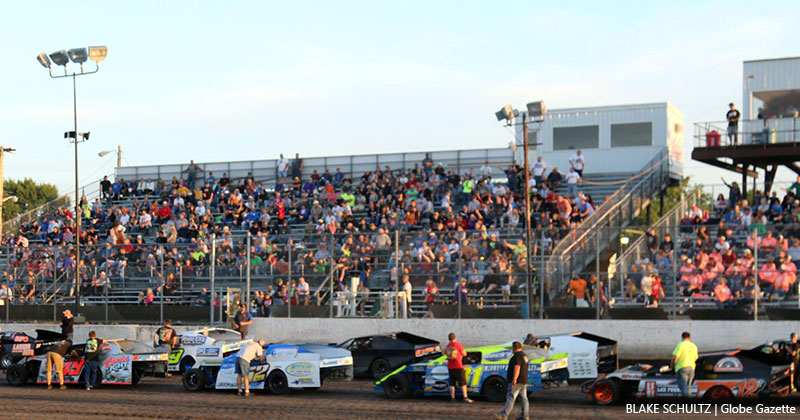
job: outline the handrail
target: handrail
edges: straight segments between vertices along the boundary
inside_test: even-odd
[[[565,282],[576,271],[585,268],[579,265],[586,263],[585,258],[590,250],[594,248],[596,242],[600,241],[600,225],[614,225],[613,221],[617,219],[619,225],[626,225],[651,197],[656,192],[662,190],[668,176],[669,153],[665,147],[649,162],[645,165],[643,171],[639,173],[647,176],[640,175],[637,182],[627,184],[618,190],[605,202],[581,226],[582,232],[576,237],[569,234],[556,245],[546,264],[546,270],[547,278],[561,280],[555,285],[551,279],[549,286],[551,292],[562,290]],[[601,248],[607,244],[600,244]],[[610,240],[607,236],[604,241]],[[560,276],[555,274],[560,271]]]
[[[736,144],[728,140],[728,121],[695,122],[694,129],[695,147],[711,147],[745,145],[753,145],[771,143],[796,143],[800,138],[800,130],[797,117],[787,116],[788,117],[748,120],[740,119],[736,129],[738,140]],[[718,136],[718,142],[708,135],[715,131]]]

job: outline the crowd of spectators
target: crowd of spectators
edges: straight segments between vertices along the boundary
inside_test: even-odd
[[[477,293],[501,293],[504,299],[518,290],[519,275],[526,272],[527,252],[523,238],[524,171],[516,165],[501,167],[501,179],[489,162],[460,174],[431,159],[430,155],[410,169],[397,170],[384,165],[355,179],[340,170],[307,171],[299,154],[292,161],[281,156],[276,167],[276,178],[268,185],[249,174],[240,180],[206,171],[192,161],[179,177],[171,179],[102,179],[99,197],[91,201],[81,197],[80,261],[81,295],[101,296],[119,285],[120,278],[146,278],[149,286],[140,292],[142,304],[152,303],[157,295],[177,295],[181,286],[209,276],[212,235],[216,237],[216,275],[240,278],[247,265],[246,232],[251,233],[250,264],[253,275],[267,279],[267,287],[254,295],[256,302],[307,304],[311,288],[335,268],[336,290],[348,290],[350,278],[360,277],[359,287],[367,291],[381,275],[389,280],[380,284],[390,287],[405,275],[415,287],[455,289],[452,301]],[[52,287],[54,279],[61,281],[60,294],[74,297],[76,223],[72,208],[59,208],[20,228],[16,234],[2,238],[10,261],[1,283],[0,298],[29,304],[43,299],[41,288]],[[579,151],[570,161],[570,173],[564,177],[540,160],[534,164],[528,190],[531,194],[532,226],[537,232],[531,255],[545,255],[552,246],[595,210],[591,198],[577,189],[585,161]],[[286,282],[291,263],[292,272],[305,274],[316,283],[310,286],[304,278]],[[559,193],[562,180],[568,184],[569,193]]]
[[[718,308],[742,307],[750,310],[757,293],[759,298],[768,301],[779,301],[797,293],[797,262],[800,256],[800,176],[788,189],[781,198],[775,190],[770,196],[756,191],[750,200],[744,197],[737,183],[729,184],[728,198],[720,194],[709,209],[694,204],[683,216],[677,229],[679,238],[672,238],[673,227],[659,235],[654,228],[646,233],[647,252],[632,267],[626,278],[624,300],[641,302],[649,306],[658,306],[658,301],[666,296],[664,284],[675,276],[677,280],[675,287],[679,297],[690,297],[696,300],[712,300]]]

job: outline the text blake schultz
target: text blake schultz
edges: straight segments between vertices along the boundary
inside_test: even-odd
[[[689,414],[708,415],[733,415],[740,414],[744,415],[753,414],[796,414],[798,408],[788,405],[767,405],[761,404],[753,405],[729,404],[688,403],[654,404],[626,404],[625,414],[672,414],[685,415]]]

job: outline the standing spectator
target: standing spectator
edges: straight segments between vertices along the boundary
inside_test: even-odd
[[[13,293],[6,283],[3,283],[0,287],[0,302],[4,305],[11,303],[13,300]]]
[[[254,358],[259,357],[259,360],[263,361],[264,357],[263,352],[264,340],[260,340],[256,342],[251,341],[244,345],[236,354],[235,372],[237,376],[237,390],[239,395],[249,396],[249,381],[250,363]],[[244,392],[242,389],[242,383],[244,383]]]
[[[581,150],[577,150],[576,154],[570,157],[569,161],[571,168],[577,172],[580,177],[583,177],[583,172],[585,164],[585,159],[582,154]]]
[[[431,310],[431,306],[435,304],[435,303],[438,298],[439,292],[438,288],[433,280],[428,280],[426,283],[425,299],[425,303],[427,306],[429,311]]]
[[[103,340],[96,337],[95,331],[90,331],[88,335],[89,337],[85,344],[84,357],[84,380],[87,391],[95,387],[96,387],[98,378],[97,372],[99,367],[98,364],[98,358]]]
[[[402,289],[404,293],[404,297],[408,313],[411,313],[412,296],[413,288],[410,282],[409,275],[404,275],[402,282]]]
[[[499,414],[495,414],[494,418],[498,420],[506,420],[513,410],[517,398],[519,397],[522,402],[522,410],[519,417],[521,419],[529,419],[529,402],[527,396],[528,374],[528,358],[522,350],[522,344],[518,341],[514,341],[512,345],[513,355],[510,359],[508,364],[507,375],[508,391],[506,403],[504,408]]]
[[[309,302],[310,292],[310,288],[304,277],[299,277],[298,284],[296,290],[298,304],[301,304],[308,307]]]
[[[55,367],[59,381],[60,389],[64,390],[66,387],[64,383],[63,360],[72,344],[71,338],[60,342],[50,348],[47,354],[47,363],[46,368],[48,389],[53,389],[51,384],[53,367],[54,369]]]
[[[728,121],[727,132],[728,141],[735,145],[738,143],[738,123],[741,115],[739,111],[735,108],[734,103],[729,103],[729,110],[726,114],[726,120]]]
[[[585,295],[587,286],[586,281],[582,279],[578,276],[575,276],[569,283],[567,291],[567,295],[572,295],[574,300],[574,307],[588,307],[588,304],[585,299]]]
[[[202,174],[204,171],[200,166],[195,164],[193,159],[191,160],[189,166],[182,172],[187,172],[187,187],[190,191],[194,191],[195,187],[195,181],[199,176],[202,180]]]
[[[163,326],[158,329],[154,335],[153,344],[154,348],[161,348],[170,350],[176,347],[178,338],[175,330],[171,326],[171,320],[167,319]]]
[[[456,286],[453,291],[453,295],[452,302],[457,303],[460,301],[462,305],[468,304],[469,295],[469,291],[467,287],[467,278],[461,278],[460,281],[457,281]]]
[[[791,392],[795,392],[796,388],[794,382],[798,364],[800,361],[800,342],[798,342],[798,337],[796,333],[792,332],[790,336],[789,355],[791,357],[790,374]]]
[[[474,402],[468,397],[467,390],[467,384],[462,362],[462,358],[467,355],[461,343],[456,341],[456,334],[451,332],[448,336],[449,342],[444,351],[447,359],[449,378],[451,401],[455,401],[455,388],[460,387],[462,391],[463,401],[469,403]]]
[[[246,305],[242,303],[238,306],[240,306],[240,310],[236,314],[234,318],[234,329],[240,332],[242,339],[245,339],[248,333],[248,326],[253,323],[252,318],[248,312]]]
[[[541,184],[544,180],[544,176],[546,169],[546,164],[543,160],[542,156],[539,156],[534,164],[532,169],[533,177],[537,184]]]
[[[696,345],[691,342],[691,336],[689,332],[682,332],[682,341],[677,344],[672,354],[673,358],[670,365],[675,368],[677,382],[680,390],[683,397],[691,397],[691,386],[694,378],[695,364],[698,357],[698,350]]]
[[[434,166],[434,162],[431,158],[430,153],[426,153],[425,157],[422,163],[423,167],[423,170],[426,176],[426,180],[430,181],[433,172]]]
[[[63,317],[60,323],[61,331],[63,335],[67,336],[68,339],[71,340],[73,339],[73,335],[74,319],[69,309],[63,310]]]
[[[571,167],[569,172],[566,177],[567,183],[567,191],[569,195],[573,198],[577,197],[578,193],[578,183],[581,182],[581,177],[577,170]]]
[[[289,166],[290,165],[289,160],[285,158],[281,152],[279,160],[276,162],[277,178],[276,184],[279,183],[284,182],[286,177],[287,177]]]
[[[299,153],[296,153],[296,157],[291,163],[291,178],[297,178],[302,179],[302,171],[304,167],[303,159],[300,158]]]

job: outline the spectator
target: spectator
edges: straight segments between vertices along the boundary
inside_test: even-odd
[[[89,390],[96,387],[98,378],[97,373],[99,369],[98,362],[99,355],[103,341],[102,339],[97,338],[94,331],[89,331],[89,337],[85,343],[84,352],[84,366],[83,371],[86,390]]]
[[[210,304],[210,297],[207,292],[207,288],[202,288],[199,294],[195,299],[194,304],[196,306],[209,306]]]
[[[585,295],[587,286],[586,281],[582,279],[578,276],[575,276],[569,283],[567,290],[567,294],[573,296],[573,306],[578,307],[588,307],[588,304],[585,299]]]
[[[570,157],[569,162],[571,169],[573,169],[577,172],[579,177],[583,177],[583,172],[585,163],[585,159],[580,149],[575,154]]]
[[[66,336],[71,341],[73,337],[74,321],[73,315],[69,309],[67,309],[62,312],[63,316],[60,323],[61,333]]]
[[[304,166],[303,159],[300,158],[299,153],[296,153],[296,157],[291,163],[291,172],[290,176],[294,179],[302,179],[302,173]]]
[[[288,174],[289,164],[290,166],[289,160],[285,158],[283,154],[281,153],[279,158],[276,164],[277,178],[276,183],[284,182]]]
[[[247,307],[243,303],[239,305],[239,310],[234,317],[233,324],[236,331],[240,332],[242,339],[246,339],[248,332],[248,326],[253,323],[252,318],[247,310]]]
[[[735,145],[738,143],[738,123],[741,115],[739,111],[735,108],[734,103],[729,103],[729,110],[726,114],[726,120],[728,121],[727,132],[728,141]]]
[[[301,304],[305,306],[309,305],[310,290],[309,286],[304,277],[300,277],[298,281],[297,290],[297,296],[298,304]]]
[[[556,167],[554,167],[549,175],[548,174],[547,181],[548,185],[555,189],[560,188],[563,177]]]
[[[721,309],[726,308],[730,308],[733,306],[733,302],[731,290],[728,288],[726,278],[721,278],[717,284],[714,289],[714,300],[717,308]]]

